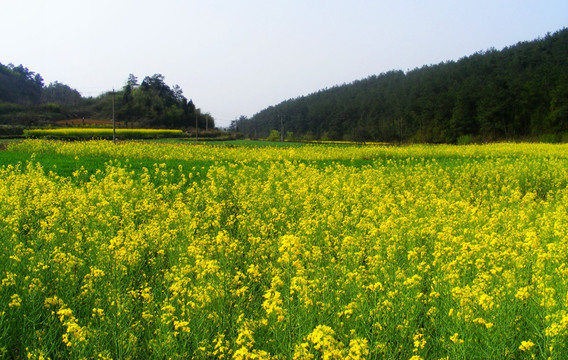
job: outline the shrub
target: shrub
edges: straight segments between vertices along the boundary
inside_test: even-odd
[[[473,138],[472,135],[463,135],[457,138],[457,145],[467,145],[472,143],[473,142]]]
[[[269,135],[267,139],[269,141],[280,141],[280,131],[276,130],[272,130]]]

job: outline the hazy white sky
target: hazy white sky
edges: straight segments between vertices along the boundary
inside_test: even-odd
[[[123,87],[130,72],[140,78],[157,73],[164,75],[167,85],[179,84],[188,98],[204,111],[212,114],[218,125],[225,126],[240,115],[251,116],[266,107],[294,97],[395,69],[405,70],[459,58],[492,47],[499,49],[523,41],[532,40],[568,26],[568,0],[485,0],[467,1],[449,0],[415,1],[311,0],[183,0],[1,0],[0,29],[0,63],[21,64],[42,75],[46,84],[57,80],[78,90],[85,96],[96,96],[105,91]]]

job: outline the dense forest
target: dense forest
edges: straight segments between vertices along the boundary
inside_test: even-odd
[[[207,113],[202,113],[191,100],[186,99],[181,88],[177,85],[170,87],[165,82],[164,76],[160,74],[146,76],[140,84],[137,77],[130,74],[123,88],[107,92],[97,97],[83,98],[77,90],[56,81],[45,86],[42,76],[21,65],[4,65],[0,63],[0,125],[25,126],[41,126],[50,125],[61,120],[80,118],[91,118],[103,120],[112,120],[114,104],[115,118],[122,126],[133,127],[174,128],[193,128],[197,125],[201,128],[215,128],[214,119]]]
[[[324,140],[444,142],[483,141],[530,138],[568,140],[568,28],[530,42],[522,42],[499,51],[492,49],[476,53],[458,60],[429,65],[406,72],[392,71],[282,102],[261,111],[251,118],[242,117],[232,122],[232,127],[251,137],[267,137],[271,131],[282,131],[289,137]]]

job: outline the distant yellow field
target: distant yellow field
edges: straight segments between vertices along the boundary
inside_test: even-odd
[[[63,125],[67,126],[72,125],[86,125],[90,126],[95,125],[107,125],[112,126],[114,121],[110,120],[90,119],[75,118],[77,119],[73,119],[59,120],[54,122],[59,126]],[[123,123],[117,121],[115,125],[119,126]]]
[[[94,138],[112,138],[114,132],[118,137],[131,138],[147,138],[183,136],[183,130],[163,129],[125,129],[121,128],[113,130],[112,128],[51,128],[49,129],[30,129],[24,130],[24,135],[30,137],[63,138],[77,138],[81,139]]]

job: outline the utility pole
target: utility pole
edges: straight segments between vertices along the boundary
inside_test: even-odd
[[[197,112],[195,113],[196,129],[196,144],[198,140],[198,121]]]
[[[115,117],[115,112],[114,99],[115,93],[114,88],[113,86],[112,99],[112,114],[113,132],[113,143],[116,143],[116,138],[115,133],[116,135]]]

